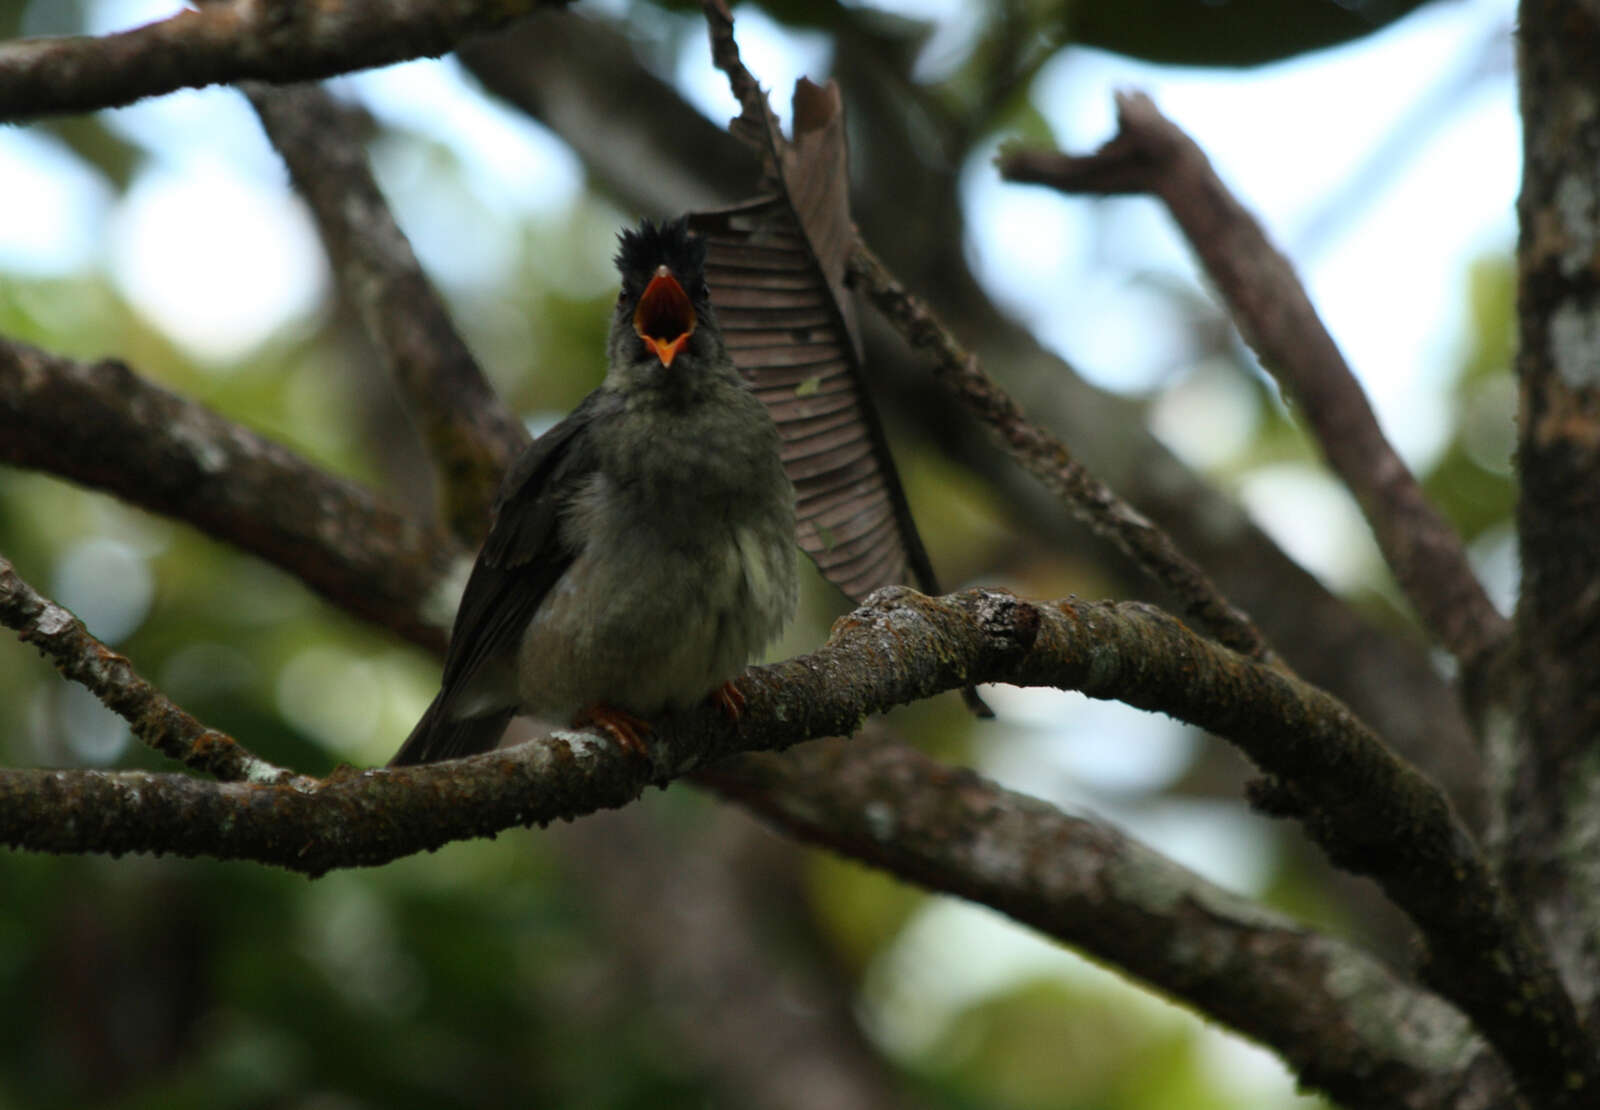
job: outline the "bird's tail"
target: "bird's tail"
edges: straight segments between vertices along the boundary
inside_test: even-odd
[[[440,694],[430,705],[401,747],[388,763],[391,767],[434,762],[477,754],[490,750],[496,745],[515,712],[514,706],[481,715],[451,718]]]

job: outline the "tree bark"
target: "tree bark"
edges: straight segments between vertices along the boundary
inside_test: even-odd
[[[1600,56],[1600,4],[1593,0],[1526,0],[1521,7],[1521,106],[1524,124],[1524,180],[1518,204],[1519,435],[1518,460],[1521,488],[1517,513],[1523,575],[1515,628],[1518,641],[1516,725],[1500,722],[1494,787],[1503,812],[1505,874],[1511,886],[1544,932],[1593,1031],[1600,1016],[1600,706],[1600,106],[1595,58]]]

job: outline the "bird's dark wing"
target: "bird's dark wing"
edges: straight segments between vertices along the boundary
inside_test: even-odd
[[[515,661],[524,631],[544,597],[577,556],[561,537],[560,512],[576,486],[597,467],[590,425],[600,399],[598,391],[530,446],[508,471],[495,506],[493,525],[469,577],[457,614],[445,660],[441,691],[389,765],[393,766],[462,757],[491,749],[515,710]],[[485,696],[496,682],[495,670],[504,670],[505,702],[498,705]]]
[[[584,405],[537,440],[514,464],[502,486],[494,511],[494,523],[470,575],[457,615],[446,660],[443,683],[446,691],[471,679],[485,666],[513,660],[525,627],[553,584],[563,574],[577,553],[561,543],[559,513],[577,485],[595,466]]]

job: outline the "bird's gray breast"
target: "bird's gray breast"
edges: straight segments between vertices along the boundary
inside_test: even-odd
[[[781,630],[793,608],[795,593],[793,494],[778,458],[775,434],[756,400],[739,391],[756,410],[745,409],[739,396],[708,411],[627,413],[610,428],[596,430],[600,466],[576,487],[562,513],[563,540],[578,555],[534,616],[519,654],[519,687],[526,708],[560,716],[599,702],[647,716],[695,703],[736,673]]]

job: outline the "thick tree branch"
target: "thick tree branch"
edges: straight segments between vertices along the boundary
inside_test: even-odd
[[[587,734],[560,732],[514,749],[428,767],[339,773],[314,788],[198,784],[188,778],[158,775],[16,771],[0,773],[0,843],[41,851],[153,851],[252,859],[315,874],[334,867],[373,865],[451,841],[625,804],[645,788],[741,751],[782,748],[809,738],[850,733],[869,714],[978,681],[1051,685],[1170,714],[1232,740],[1276,781],[1270,800],[1283,812],[1292,811],[1339,864],[1373,877],[1420,928],[1427,942],[1431,984],[1465,1011],[1500,1053],[1529,1097],[1562,1110],[1584,1106],[1596,1064],[1552,968],[1436,787],[1396,758],[1333,698],[1279,671],[1219,647],[1152,607],[1128,603],[1026,602],[999,590],[972,590],[940,600],[891,587],[836,624],[828,643],[810,655],[745,672],[747,711],[740,729],[709,708],[662,724],[650,760],[626,759],[612,743]]]
[[[1028,419],[1017,404],[984,372],[975,354],[967,351],[926,304],[906,290],[864,243],[858,241],[850,259],[850,280],[900,332],[909,344],[932,355],[938,377],[1000,438],[1017,460],[1099,535],[1119,546],[1142,570],[1174,596],[1189,619],[1225,645],[1252,657],[1272,662],[1276,656],[1247,616],[1234,607],[1200,568],[1181,551],[1160,527],[1138,512],[1072,456],[1065,444]]]
[[[461,542],[476,546],[487,529],[489,511],[502,474],[530,440],[526,431],[499,402],[399,229],[369,169],[362,139],[364,116],[358,109],[342,106],[318,86],[277,89],[250,83],[244,89],[272,141],[287,163],[295,186],[311,207],[344,292],[359,312],[369,335],[390,369],[433,460],[446,519]]]
[[[1455,1010],[1401,982],[1365,955],[1278,918],[1201,880],[1113,830],[995,787],[968,772],[952,772],[898,745],[840,743],[803,749],[787,759],[752,757],[724,761],[694,776],[799,835],[935,888],[980,902],[1120,966],[1282,1052],[1304,1079],[1336,1096],[1364,1092],[1366,1105],[1414,1108],[1453,1105],[1459,1096],[1506,1090],[1505,1076]],[[0,820],[0,833],[12,843],[50,850],[145,850],[231,855],[230,846],[210,840],[222,827],[256,826],[239,854],[309,871],[343,865],[379,814],[422,828],[432,823],[413,811],[390,809],[395,797],[363,798],[347,772],[321,783],[268,765],[174,706],[60,608],[37,595],[0,559],[0,621],[52,658],[67,677],[85,684],[131,723],[137,735],[165,754],[230,782],[277,784],[270,797],[205,786],[184,776],[88,772],[0,772],[0,797],[31,812],[29,835]],[[44,825],[74,826],[94,809],[94,827],[83,840],[38,838]],[[1361,1015],[1376,1010],[1388,1015],[1380,1039]],[[198,821],[198,838],[185,843],[168,837]],[[600,774],[625,762],[600,752]],[[539,775],[531,796],[551,787],[554,776]],[[558,756],[562,737],[536,742]],[[598,746],[594,738],[570,736],[584,751]],[[429,805],[426,781],[409,791]],[[326,840],[327,856],[312,854],[312,840]],[[884,814],[894,821],[893,836],[884,836]],[[511,821],[548,819],[538,812]]]
[[[1304,1082],[1347,1104],[1431,1110],[1449,1106],[1485,1106],[1510,1099],[1509,1081],[1498,1060],[1454,1008],[1404,982],[1368,955],[1274,914],[1197,876],[1104,823],[1067,814],[963,770],[953,771],[902,745],[860,740],[817,742],[782,755],[749,755],[720,763],[695,777],[797,836],[929,887],[983,904],[1099,958],[1275,1049]]]
[[[1515,369],[1519,381],[1517,525],[1522,578],[1516,617],[1518,694],[1513,735],[1504,735],[1495,791],[1505,813],[1504,855],[1508,882],[1531,907],[1566,960],[1563,971],[1589,1016],[1600,1055],[1600,742],[1600,388],[1600,117],[1595,110],[1595,56],[1600,47],[1600,3],[1524,0],[1519,13],[1519,69],[1523,132],[1523,182],[1518,200],[1517,303],[1520,344]]]
[[[36,592],[16,574],[10,562],[0,556],[0,624],[17,631],[22,642],[33,644],[56,665],[64,676],[85,686],[128,722],[136,736],[162,754],[224,781],[288,782],[294,776],[252,754],[231,737],[208,728],[172,702],[134,671],[129,661],[95,638],[68,612]]]
[[[1395,578],[1433,636],[1466,666],[1485,662],[1508,642],[1509,623],[1495,610],[1468,563],[1458,536],[1422,493],[1419,485],[1385,438],[1358,382],[1312,306],[1289,261],[1271,244],[1258,223],[1222,184],[1199,147],[1141,94],[1118,95],[1119,133],[1100,150],[1083,158],[1050,151],[1015,151],[1000,157],[1000,174],[1010,180],[1046,184],[1071,194],[1112,195],[1147,192],[1163,200],[1227,302],[1242,335],[1298,405],[1329,462],[1358,500]]]
[[[426,647],[441,648],[453,603],[429,604],[458,551],[443,534],[386,505],[361,486],[330,475],[286,449],[203,407],[153,385],[116,360],[82,363],[0,339],[0,462],[54,473],[146,509],[190,523],[202,531],[279,566],[340,607]]]
[[[538,7],[562,5],[566,0],[217,0],[138,28],[106,36],[41,37],[0,44],[0,119],[16,120],[114,107],[184,88],[254,79],[280,83],[303,81],[450,51],[463,37],[500,26]]]

